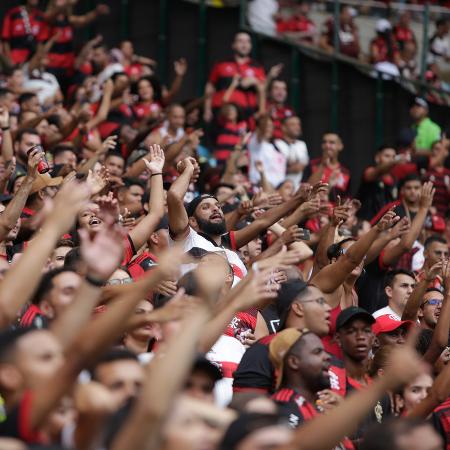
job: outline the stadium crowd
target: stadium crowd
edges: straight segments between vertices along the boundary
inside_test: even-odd
[[[340,161],[346,145],[337,133],[323,133],[321,157],[310,160],[300,118],[287,103],[288,93],[280,64],[266,69],[251,57],[251,37],[238,31],[230,45],[230,58],[213,65],[203,97],[177,102],[188,64],[184,58],[173,62],[172,79],[157,79],[154,60],[136,54],[130,40],[110,49],[99,35],[75,52],[74,31],[109,13],[108,5],[100,4],[84,15],[74,14],[75,0],[51,0],[46,10],[40,10],[38,0],[28,0],[7,12],[2,19],[2,67],[0,75],[1,160],[0,165],[0,449],[311,450],[340,449],[382,450],[450,450],[450,261],[450,200],[449,137],[429,116],[427,100],[416,97],[410,107],[411,126],[399,132],[398,143],[379,147],[358,181]]]

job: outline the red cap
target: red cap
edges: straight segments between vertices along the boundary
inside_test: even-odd
[[[379,335],[381,333],[387,333],[393,331],[402,326],[406,324],[409,329],[413,324],[413,322],[408,320],[406,321],[399,321],[395,319],[392,315],[382,315],[377,318],[375,323],[372,326],[372,330],[375,335]]]

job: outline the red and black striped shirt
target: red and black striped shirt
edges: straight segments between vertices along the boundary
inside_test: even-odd
[[[49,69],[53,69],[65,71],[69,73],[74,69],[75,57],[74,46],[73,42],[74,36],[74,31],[67,15],[58,15],[50,28],[49,34],[50,38],[59,32],[59,37],[56,42],[52,46],[48,55],[49,62],[48,65]]]
[[[48,27],[42,12],[35,8],[28,12],[24,6],[19,6],[9,10],[5,15],[3,22],[1,37],[3,41],[8,42],[11,50],[11,59],[13,64],[22,64],[29,58],[34,51],[37,43],[45,41],[48,37]]]
[[[242,135],[244,135],[247,130],[247,124],[244,120],[236,123],[229,121],[225,121],[219,120],[218,127],[216,135],[214,155],[217,160],[221,162],[226,162],[234,148],[240,141]]]
[[[226,91],[231,84],[234,76],[238,74],[243,78],[256,78],[260,81],[265,81],[265,72],[263,67],[256,62],[249,58],[245,63],[240,64],[234,60],[223,61],[215,64],[209,78],[209,82],[213,84],[216,90],[212,99],[212,107],[217,110],[223,104],[223,97]],[[237,105],[240,109],[245,119],[247,119],[255,113],[257,109],[257,93],[254,87],[245,88],[238,86],[232,93],[228,102]]]
[[[282,123],[285,118],[295,116],[295,111],[291,107],[282,105],[269,104],[268,111],[273,123],[274,128],[273,135],[273,139],[281,139],[283,135],[282,130]]]
[[[435,206],[440,216],[445,217],[446,212],[450,206],[450,170],[444,167],[441,168],[435,168],[427,171],[425,175],[424,180],[432,182],[434,186],[435,190],[435,194],[433,200],[433,206]]]
[[[441,434],[444,439],[445,445],[445,450],[450,450],[450,397],[448,397],[447,400],[437,407],[434,411],[432,417],[432,421],[435,427]]]
[[[289,424],[292,428],[296,428],[305,422],[312,419],[320,414],[320,411],[311,403],[304,398],[298,391],[287,388],[281,388],[272,395],[272,399],[279,405],[279,412],[288,419]],[[345,449],[352,450],[355,448],[350,439],[344,437],[343,441],[334,449]]]

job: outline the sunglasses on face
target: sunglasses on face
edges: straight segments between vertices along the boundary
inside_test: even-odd
[[[433,306],[440,305],[442,304],[442,300],[438,299],[429,299],[431,300],[427,300],[423,305],[429,304],[429,305]]]
[[[107,281],[106,284],[107,285],[116,285],[129,284],[133,282],[133,279],[130,277],[122,279],[112,279]]]

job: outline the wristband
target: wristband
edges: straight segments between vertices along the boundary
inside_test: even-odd
[[[161,172],[159,173],[155,173],[150,175],[150,177],[156,176],[159,175],[163,175],[163,173]]]
[[[89,284],[95,287],[101,288],[102,287],[105,285],[106,281],[97,279],[98,278],[93,277],[89,274],[87,274],[85,278],[85,281]]]
[[[2,131],[6,131],[10,130],[10,126],[6,126],[8,127],[2,127],[1,129]]]

